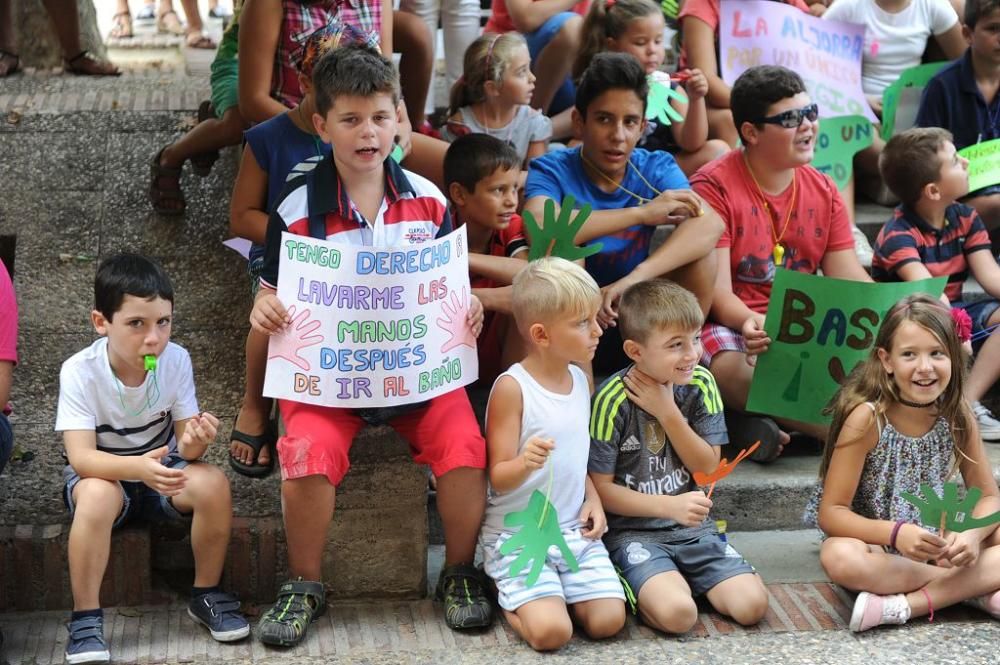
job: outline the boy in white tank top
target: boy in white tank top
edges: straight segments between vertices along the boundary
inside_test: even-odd
[[[486,571],[497,584],[500,605],[513,629],[536,650],[557,650],[569,641],[575,620],[591,639],[610,637],[622,629],[625,619],[624,592],[601,539],[608,527],[600,499],[586,472],[590,442],[588,427],[590,387],[586,374],[573,363],[590,363],[602,331],[596,319],[601,300],[598,286],[582,267],[560,258],[546,258],[532,263],[520,271],[513,281],[512,308],[517,327],[530,349],[527,357],[499,377],[494,385],[487,408],[486,435],[490,488],[481,537]],[[529,531],[544,530],[547,515],[552,529],[546,532],[553,537],[541,560],[525,541]],[[547,502],[541,515],[530,511],[543,495]]]

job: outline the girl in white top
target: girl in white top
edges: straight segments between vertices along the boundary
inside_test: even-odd
[[[536,650],[557,650],[572,637],[574,620],[593,639],[613,636],[625,625],[624,592],[600,537],[608,530],[600,499],[588,475],[590,387],[586,374],[572,363],[590,363],[602,331],[596,318],[601,301],[599,287],[582,267],[560,258],[546,258],[528,264],[514,279],[512,305],[515,322],[531,348],[527,357],[496,379],[487,408],[486,433],[490,489],[481,537],[486,572],[496,581],[500,604],[512,628]],[[536,492],[547,497],[546,511],[553,511],[558,520],[561,542],[553,542],[543,551],[533,551],[521,538],[545,521],[545,515],[533,516],[528,509]],[[519,563],[533,554],[527,566],[516,572]],[[511,550],[503,548],[508,541],[519,546]],[[540,569],[532,582],[531,568]]]

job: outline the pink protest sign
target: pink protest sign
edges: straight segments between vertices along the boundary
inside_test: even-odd
[[[819,104],[821,116],[863,115],[873,122],[878,122],[864,95],[861,84],[861,65],[865,26],[837,21],[822,20],[784,3],[761,0],[722,0],[720,5],[719,54],[722,77],[730,85],[748,68],[758,65],[782,65],[800,74],[804,80],[811,99]]]

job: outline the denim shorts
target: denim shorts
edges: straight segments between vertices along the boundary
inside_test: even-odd
[[[989,325],[989,319],[1000,306],[1000,302],[991,298],[984,299],[970,302],[960,301],[955,301],[951,303],[951,307],[963,309],[969,316],[972,324],[972,335],[976,338],[972,345],[976,352],[989,337],[989,334],[978,337]]]
[[[117,481],[122,490],[123,502],[121,511],[112,528],[117,528],[132,522],[141,522],[154,523],[180,520],[190,516],[181,513],[175,509],[169,497],[163,496],[143,483],[136,481]],[[76,511],[73,499],[73,490],[81,479],[72,467],[68,465],[63,470],[64,484],[64,501],[71,515]],[[175,452],[163,459],[163,464],[169,468],[183,469],[190,463]]]
[[[0,473],[2,473],[13,451],[13,435],[12,430],[6,415],[0,412]]]
[[[525,35],[531,61],[534,64],[542,50],[551,42],[569,19],[579,15],[574,12],[568,11],[556,14],[547,19],[538,29]],[[562,83],[558,89],[549,108],[545,111],[547,115],[552,116],[574,105],[576,93],[572,78],[568,76]]]

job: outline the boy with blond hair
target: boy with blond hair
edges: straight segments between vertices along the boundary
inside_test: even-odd
[[[694,597],[704,594],[715,609],[746,626],[761,621],[768,607],[768,593],[753,568],[732,547],[720,539],[709,513],[712,503],[692,480],[692,472],[709,473],[716,469],[720,458],[719,447],[728,441],[720,393],[710,372],[698,364],[702,351],[699,337],[704,318],[694,295],[668,280],[654,280],[636,284],[624,292],[619,307],[619,320],[625,353],[634,363],[610,377],[598,389],[592,404],[589,474],[608,512],[609,531],[604,540],[627,588],[630,604],[646,624],[668,633],[684,633],[698,620]]]
[[[582,267],[560,258],[545,258],[529,264],[514,278],[512,306],[515,320],[531,351],[523,361],[513,364],[495,383],[488,402],[486,426],[490,489],[480,540],[484,554],[485,569],[497,585],[500,605],[514,630],[536,650],[553,650],[562,647],[572,636],[574,620],[593,639],[613,636],[624,626],[625,615],[622,589],[601,538],[607,527],[600,499],[586,472],[589,441],[586,424],[591,386],[585,373],[573,363],[590,363],[602,331],[596,319],[601,301],[598,285]],[[532,581],[530,570],[513,571],[520,549],[509,550],[503,546],[520,535],[507,526],[509,514],[526,511],[535,492],[545,493],[553,514],[557,515],[562,541],[557,548],[547,548],[537,581]]]
[[[984,332],[1000,322],[1000,268],[992,255],[990,239],[984,223],[975,209],[958,201],[969,190],[968,161],[957,154],[951,132],[938,128],[914,128],[893,137],[880,156],[880,168],[884,182],[901,201],[891,220],[884,225],[875,242],[872,276],[878,281],[912,281],[941,276],[949,277],[943,299],[953,307],[965,310],[971,319],[976,357],[966,384],[966,395],[977,418],[981,437],[990,441],[1000,440],[1000,423],[980,401],[1000,376],[1000,334]],[[990,298],[964,301],[962,287],[970,271]]]

